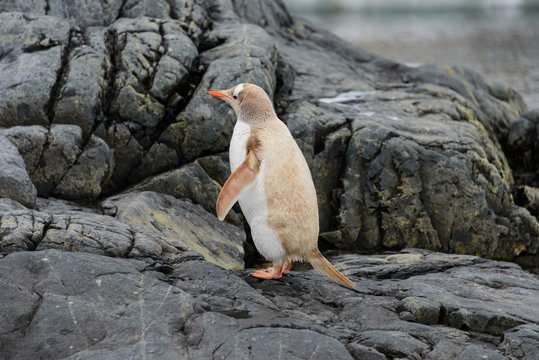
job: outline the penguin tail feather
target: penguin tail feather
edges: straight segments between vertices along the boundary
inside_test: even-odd
[[[354,283],[345,276],[338,270],[317,250],[308,258],[308,260],[312,266],[320,273],[336,282],[349,287],[355,287],[355,283]]]

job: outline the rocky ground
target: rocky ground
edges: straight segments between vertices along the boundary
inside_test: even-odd
[[[280,1],[180,0],[75,1],[68,3],[54,0],[0,1],[0,293],[0,359],[36,359],[211,358],[384,359],[536,359],[539,355],[539,278],[521,269],[537,270],[539,238],[539,111],[529,110],[518,92],[461,67],[410,67],[355,48],[314,25],[290,17]],[[253,82],[265,88],[302,149],[311,168],[319,198],[322,249],[337,250],[331,260],[358,284],[357,290],[343,288],[305,268],[277,281],[257,281],[243,268],[256,263],[248,229],[238,207],[221,223],[214,215],[214,202],[228,174],[227,149],[235,118],[230,108],[204,93],[206,88],[227,88],[239,82]]]

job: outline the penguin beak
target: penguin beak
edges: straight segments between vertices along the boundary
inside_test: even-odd
[[[224,97],[229,98],[229,96],[220,91],[214,90],[206,90],[207,93],[214,96],[219,97]]]

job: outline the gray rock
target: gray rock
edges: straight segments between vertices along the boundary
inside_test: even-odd
[[[198,258],[185,258],[166,267],[157,268],[151,265],[147,254],[139,260],[113,259],[99,255],[46,250],[35,252],[19,252],[0,258],[2,317],[0,339],[9,358],[28,359],[36,348],[76,359],[104,358],[147,353],[147,358],[205,358],[217,354],[225,358],[247,358],[260,359],[273,357],[275,344],[281,344],[282,351],[298,359],[333,357],[347,359],[424,358],[429,359],[534,358],[537,315],[524,306],[537,307],[539,283],[536,277],[528,275],[514,265],[486,260],[470,263],[472,257],[416,252],[384,256],[351,255],[332,258],[332,262],[358,283],[358,290],[343,288],[312,271],[295,271],[279,280],[263,281],[250,277],[247,271],[231,272]],[[525,325],[505,330],[504,340],[498,349],[499,337],[489,335],[479,328],[466,330],[452,328],[450,323],[432,326],[399,320],[399,298],[413,291],[411,284],[423,289],[423,298],[449,308],[452,303],[471,311],[479,293],[503,314],[519,316]],[[353,261],[358,269],[378,262],[381,268],[399,266],[394,272],[397,279],[357,278],[349,272]],[[419,264],[424,266],[406,281],[402,280]],[[431,290],[434,282],[445,291],[439,295]],[[447,281],[448,273],[452,279],[458,273],[458,281]],[[141,337],[141,320],[146,330]],[[515,304],[523,308],[517,314]]]
[[[34,250],[42,240],[46,232],[47,228],[52,221],[51,215],[46,213],[37,212],[25,209],[16,209],[12,209],[7,211],[0,212],[0,249],[4,252],[11,252],[25,250]]]
[[[135,232],[146,231],[156,232],[168,240],[171,245],[183,248],[191,249],[201,254],[207,260],[227,269],[240,269],[244,267],[243,256],[243,243],[245,239],[245,233],[239,228],[227,223],[219,222],[217,218],[204,210],[201,206],[193,204],[189,201],[179,200],[171,196],[152,192],[135,192],[116,196],[106,200],[103,206],[107,208],[114,208],[116,218],[132,227]]]
[[[37,168],[41,159],[41,156],[44,150],[44,147],[48,137],[48,132],[46,128],[37,125],[35,126],[16,126],[1,130],[0,133],[2,133],[10,139],[13,144],[15,144],[23,158],[29,173],[32,174]]]
[[[229,23],[215,27],[211,35],[225,40],[222,44],[204,52],[201,56],[201,62],[209,65],[187,106],[161,136],[161,142],[179,142],[182,156],[187,160],[192,160],[205,153],[224,151],[228,147],[235,120],[235,116],[232,110],[226,103],[209,97],[205,90],[210,88],[219,89],[226,89],[237,83],[246,82],[254,83],[262,87],[272,96],[276,86],[275,69],[277,57],[277,51],[274,41],[263,29],[254,25]]]
[[[518,190],[516,197],[517,197],[516,201],[529,210],[534,216],[539,217],[539,188],[532,187],[528,186],[521,186]]]
[[[499,345],[499,349],[503,354],[524,360],[531,360],[537,358],[539,355],[539,326],[536,324],[525,324],[506,331],[503,337],[503,342]]]
[[[89,137],[88,141],[84,141],[80,127],[73,125],[61,125],[53,124],[49,131],[37,126],[11,128],[5,131],[6,135],[13,139],[15,143],[20,149],[25,160],[27,168],[30,168],[30,176],[35,185],[40,196],[59,196],[68,199],[83,199],[90,200],[95,199],[101,194],[104,183],[108,180],[113,165],[109,147],[103,140],[94,136]]]
[[[113,218],[107,216],[95,214],[90,214],[82,212],[65,212],[58,214],[53,214],[52,219],[36,250],[53,249],[58,249],[91,253],[116,257],[127,257],[133,246],[134,236],[129,226]]]
[[[133,189],[141,191],[152,191],[161,193],[171,195],[177,198],[188,198],[201,205],[210,213],[215,213],[215,206],[221,187],[229,176],[230,172],[229,167],[226,160],[219,156],[209,156],[200,158],[177,169],[168,171],[159,175],[153,177],[134,186]],[[243,217],[233,210],[226,216],[229,221],[236,225],[241,225]]]
[[[26,210],[26,207],[17,201],[14,200],[9,198],[0,198],[0,212],[8,212],[16,210]]]
[[[130,132],[128,128],[124,123],[115,124],[108,128],[104,138],[110,146],[113,155],[114,163],[113,171],[109,180],[105,185],[105,191],[108,193],[119,190],[126,184],[134,169],[140,166],[142,159],[145,155],[145,150],[138,142]],[[143,177],[148,173],[144,169],[145,173]],[[134,175],[138,178],[141,177]]]
[[[24,161],[15,145],[5,136],[0,135],[0,182],[2,185],[0,188],[0,197],[4,197],[13,199],[28,207],[34,207],[36,201],[37,191],[28,174]]]
[[[96,199],[101,195],[104,185],[110,177],[113,165],[109,147],[102,139],[92,136],[89,141],[85,144],[75,163],[67,169],[54,190],[53,195],[62,197],[66,199],[75,199],[92,200]]]
[[[388,331],[373,330],[362,332],[358,340],[363,345],[373,347],[377,350],[394,358],[420,359],[423,358],[423,354],[426,354],[429,348],[425,343],[418,340],[412,336],[404,332],[398,331]]]
[[[485,359],[494,360],[502,360],[506,358],[500,354],[494,351],[482,348],[478,346],[474,345],[468,345],[459,355],[456,359],[459,360]]]
[[[79,125],[85,139],[89,137],[103,117],[103,110],[105,106],[107,85],[107,75],[111,70],[111,64],[106,52],[106,38],[107,34],[105,28],[89,28],[72,40],[73,48],[70,52],[66,67],[65,82],[60,90],[59,99],[55,109],[54,123]]]
[[[188,355],[184,345],[185,338],[181,330],[194,311],[195,303],[190,295],[177,288],[142,274],[129,261],[81,253],[68,253],[52,250],[35,252],[18,252],[0,259],[0,270],[2,274],[0,311],[0,335],[3,355],[11,359],[26,359],[35,358],[37,352],[43,358],[99,359],[127,358],[131,356],[135,358],[172,359]]]
[[[2,52],[0,74],[3,83],[0,89],[0,127],[9,127],[17,125],[39,125],[48,126],[54,115],[54,93],[63,67],[62,58],[68,47],[70,27],[64,19],[45,16],[37,17],[20,13],[1,12],[0,19],[2,26],[0,33],[0,54]],[[27,69],[24,72],[18,69]]]
[[[439,303],[435,302],[425,299],[417,297],[407,297],[400,302],[396,310],[400,312],[399,316],[404,320],[402,313],[408,313],[412,315],[412,320],[426,325],[438,324],[440,315],[441,306]]]
[[[387,357],[373,348],[372,347],[368,347],[359,343],[355,342],[348,344],[348,348],[351,354],[355,359],[372,360],[386,360]]]

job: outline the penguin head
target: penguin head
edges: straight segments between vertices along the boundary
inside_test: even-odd
[[[260,87],[256,85],[248,83],[243,83],[226,90],[206,90],[207,93],[214,96],[219,97],[229,104],[235,112],[238,118],[243,121],[249,123],[256,123],[277,117],[276,116],[271,100],[264,90]]]

